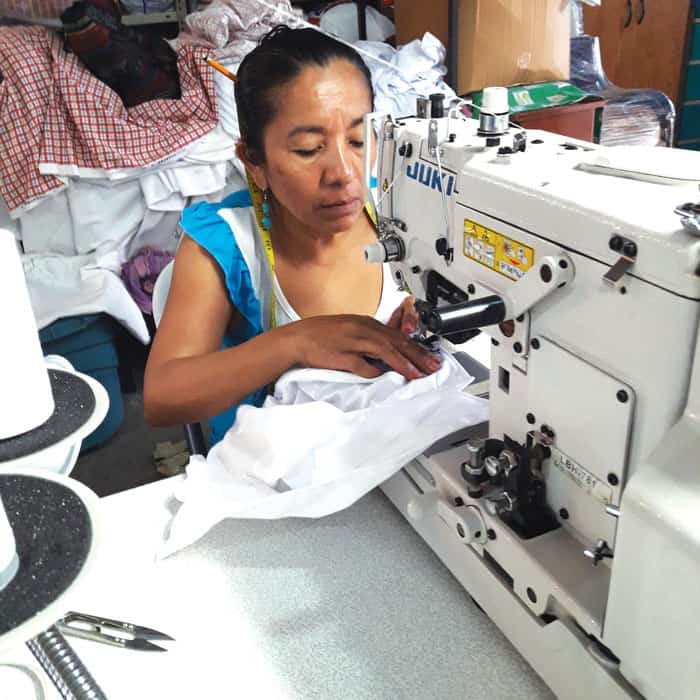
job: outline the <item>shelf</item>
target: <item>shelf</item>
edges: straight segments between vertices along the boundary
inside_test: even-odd
[[[179,23],[180,29],[184,28],[184,23],[189,11],[188,0],[175,0],[174,5],[174,10],[160,13],[135,13],[123,15],[120,22],[125,26],[135,26],[165,23]]]

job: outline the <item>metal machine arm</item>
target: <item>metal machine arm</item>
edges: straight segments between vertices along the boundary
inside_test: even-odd
[[[493,295],[461,303],[443,306],[437,308],[426,302],[418,302],[416,306],[424,326],[433,333],[447,336],[500,323],[505,320],[513,319],[530,310],[533,306],[556,290],[562,288],[573,280],[575,271],[570,257],[563,252],[558,255],[544,257],[519,280],[512,285],[503,295]]]

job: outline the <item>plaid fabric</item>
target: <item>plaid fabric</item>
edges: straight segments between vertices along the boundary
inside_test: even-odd
[[[178,66],[182,96],[179,100],[153,100],[127,109],[115,93],[91,74],[74,55],[65,53],[58,35],[43,27],[6,27],[0,29],[0,72],[4,78],[0,83],[0,194],[14,217],[30,203],[63,186],[62,181],[52,175],[41,174],[39,170],[69,174],[99,174],[105,170],[147,167],[167,159],[217,126],[214,74],[204,61],[206,49],[189,45],[181,46],[178,51]]]
[[[62,12],[72,4],[73,0],[0,0],[0,17],[9,17],[23,19],[32,19],[59,18]]]

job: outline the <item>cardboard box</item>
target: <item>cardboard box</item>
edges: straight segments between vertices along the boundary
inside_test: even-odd
[[[457,85],[451,85],[460,95],[490,86],[503,86],[569,79],[569,65],[570,17],[569,0],[458,0],[457,57]],[[395,0],[396,42],[400,45],[421,37],[427,30],[436,36],[447,46],[448,28],[448,0]]]

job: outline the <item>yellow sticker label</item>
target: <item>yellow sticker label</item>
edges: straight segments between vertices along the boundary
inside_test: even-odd
[[[508,278],[514,280],[520,279],[534,264],[534,250],[520,242],[485,227],[465,218],[464,223],[464,245],[463,252],[464,256],[479,263]]]

